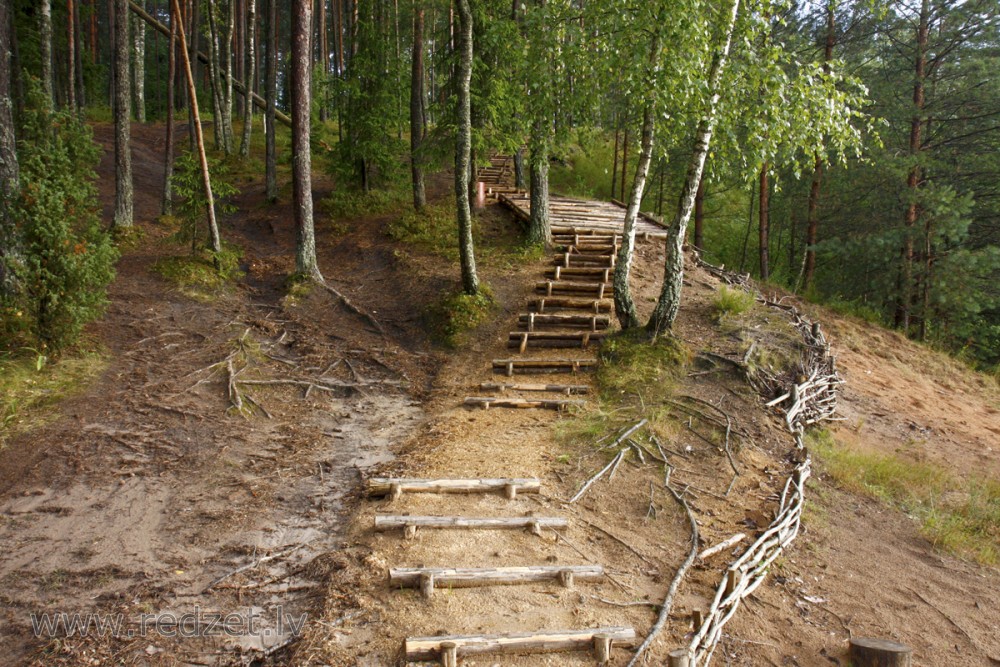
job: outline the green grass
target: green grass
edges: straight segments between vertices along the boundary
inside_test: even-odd
[[[678,382],[691,358],[691,353],[679,340],[665,335],[650,343],[643,330],[621,333],[611,336],[602,343],[596,375],[597,395],[596,406],[558,423],[560,438],[567,441],[593,441],[643,418],[648,419],[650,430],[662,437],[669,437],[675,432],[676,422],[666,401],[672,398]]]
[[[176,285],[181,292],[192,299],[205,302],[212,301],[223,291],[243,275],[239,267],[240,251],[232,247],[225,247],[219,254],[203,251],[196,255],[175,256],[162,259],[153,264],[151,270]],[[218,269],[215,263],[217,258],[220,264]]]
[[[944,469],[894,456],[845,446],[835,441],[830,431],[818,430],[808,433],[808,444],[817,457],[823,470],[843,489],[873,498],[900,509],[918,520],[922,534],[936,547],[957,556],[992,566],[1000,565],[1000,482],[993,480],[956,478]]]
[[[426,251],[434,253],[454,261],[458,261],[458,236],[455,218],[455,201],[450,198],[427,206],[421,213],[411,209],[389,222],[388,229],[389,236],[397,241],[416,246]]]
[[[40,425],[57,416],[50,407],[62,399],[80,392],[107,367],[107,358],[98,351],[80,349],[73,352],[66,352],[57,362],[49,363],[47,357],[32,350],[22,350],[18,353],[0,357],[0,450],[4,447],[8,439],[17,434]]]
[[[754,295],[742,289],[732,289],[726,286],[722,286],[713,301],[713,309],[718,320],[721,321],[728,317],[741,315],[751,310],[756,304],[756,299]]]
[[[387,189],[374,189],[366,193],[357,190],[347,189],[340,189],[332,193],[320,202],[320,209],[336,221],[344,219],[352,219],[366,216],[381,215],[400,212],[412,202],[412,194],[410,190],[404,187],[394,187]]]

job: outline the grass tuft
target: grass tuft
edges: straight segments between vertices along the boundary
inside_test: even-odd
[[[388,230],[390,237],[399,242],[410,244],[442,256],[454,261],[458,260],[458,243],[457,226],[455,222],[455,207],[453,199],[427,205],[421,213],[411,209],[389,223]]]
[[[915,517],[920,522],[921,532],[935,547],[960,557],[993,566],[1000,564],[1000,482],[993,480],[958,480],[941,468],[888,455],[847,446],[837,442],[828,430],[818,430],[808,433],[808,444],[816,454],[824,471],[846,490],[871,497],[898,508]]]
[[[751,310],[756,304],[756,299],[754,295],[741,289],[731,289],[726,286],[722,286],[713,301],[713,309],[718,320],[721,321],[728,317],[741,315]]]
[[[226,247],[219,254],[205,250],[196,255],[168,257],[157,261],[151,270],[175,284],[183,294],[193,299],[205,302],[212,301],[222,289],[243,275],[239,267],[240,253],[238,249]],[[220,268],[215,268],[217,259]]]
[[[36,351],[24,349],[20,353],[0,356],[0,450],[4,447],[7,440],[17,434],[41,425],[57,415],[49,407],[65,398],[80,392],[106,368],[107,360],[103,354],[95,351],[80,350],[62,355],[57,363],[50,363],[46,356]]]

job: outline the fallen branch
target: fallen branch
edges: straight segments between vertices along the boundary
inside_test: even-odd
[[[376,329],[381,335],[386,336],[386,332],[378,320],[373,316],[357,307],[345,296],[340,292],[325,282],[317,282],[319,286],[325,289],[340,301],[348,310],[364,319]]]
[[[718,544],[703,551],[698,556],[700,560],[704,560],[722,551],[732,547],[747,537],[744,533],[738,533]]]
[[[239,567],[232,571],[217,578],[207,585],[201,592],[205,593],[223,581],[231,577],[251,569],[254,569],[260,565],[286,556],[301,548],[305,544],[298,544],[288,549],[270,555],[257,558],[252,562]]]
[[[639,429],[647,424],[647,419],[644,418],[630,427],[610,444],[602,446],[599,450],[614,448]]]
[[[567,503],[572,504],[582,497],[592,484],[602,477],[605,473],[613,467],[617,467],[628,448],[622,448],[614,458],[601,470],[589,479]]]
[[[636,665],[642,655],[667,623],[674,599],[682,581],[688,570],[695,561],[698,554],[699,533],[696,520],[688,504],[681,495],[676,492],[672,487],[666,486],[667,490],[671,493],[679,505],[684,509],[691,528],[691,545],[688,555],[677,571],[667,591],[656,622],[628,664],[629,667]]]

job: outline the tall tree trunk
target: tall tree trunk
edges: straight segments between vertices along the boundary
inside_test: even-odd
[[[927,46],[929,29],[929,0],[922,0],[916,39],[915,71],[909,152],[913,163],[907,177],[908,202],[904,219],[904,231],[905,237],[901,253],[901,265],[898,277],[896,309],[894,319],[895,325],[905,333],[909,333],[911,316],[913,261],[914,253],[913,232],[919,216],[918,192],[922,179],[922,171],[920,163],[920,155],[922,148],[922,119],[925,101],[925,78]]]
[[[631,294],[629,283],[630,271],[635,245],[635,228],[642,201],[651,160],[655,137],[655,109],[653,101],[649,99],[644,107],[641,130],[640,153],[623,223],[622,243],[619,249],[613,277],[613,292],[616,314],[623,330],[640,327],[637,310]],[[652,76],[660,50],[660,34],[658,26],[654,31],[650,46],[649,63],[649,76]],[[625,166],[623,161],[623,174]]]
[[[424,137],[423,133],[425,124],[423,99],[424,93],[424,46],[423,41],[424,9],[414,2],[413,13],[413,37],[411,67],[410,113],[410,127],[411,169],[414,207],[418,212],[426,206],[424,175],[422,165],[421,147]]]
[[[457,115],[455,174],[455,187],[462,281],[463,288],[466,294],[475,295],[479,292],[479,283],[476,271],[468,186],[471,164],[471,111],[470,94],[473,54],[473,19],[469,0],[454,0],[460,23],[460,47],[457,74]]]
[[[654,141],[654,111],[652,102],[648,102],[643,114],[640,153],[624,219],[622,244],[619,249],[613,277],[614,299],[616,314],[623,330],[640,327],[637,310],[629,286],[629,276],[635,244],[635,227],[650,165]],[[658,35],[654,40],[652,51],[655,56],[659,50],[659,40]]]
[[[134,74],[133,78],[135,105],[135,119],[142,124],[146,121],[145,76],[145,23],[139,16],[129,16],[132,23],[134,50],[133,48],[134,66]],[[143,0],[137,0],[142,7]]]
[[[622,140],[622,156],[620,177],[621,179],[619,191],[619,196],[624,198],[626,183],[626,176],[628,160],[628,144],[629,138],[628,117],[626,113],[624,120],[624,128]]]
[[[51,109],[54,104],[54,97],[52,35],[51,0],[40,0],[39,7],[39,53],[41,64],[41,80],[42,90]]]
[[[245,158],[249,156],[253,119],[252,84],[257,78],[257,62],[255,50],[256,16],[256,0],[246,0],[246,8],[247,14],[244,77],[246,92],[243,97],[244,101],[244,107],[243,111],[244,121],[243,133],[240,151],[240,155]]]
[[[524,164],[523,147],[518,147],[514,153],[513,159],[514,165],[514,170],[515,188],[520,189],[525,189]]]
[[[18,243],[14,223],[10,214],[10,203],[17,195],[19,188],[19,164],[17,159],[12,90],[12,50],[13,20],[11,3],[4,0],[0,2],[0,295],[9,293],[16,289],[8,272],[6,257],[18,255]]]
[[[291,87],[293,205],[296,234],[296,273],[323,283],[323,277],[318,267],[314,232],[311,180],[310,113],[312,51],[310,41],[312,22],[312,0],[294,0],[292,22]]]
[[[698,186],[695,197],[694,220],[695,220],[694,229],[694,246],[700,251],[704,251],[704,209],[705,185],[704,172],[703,170]],[[662,184],[662,174],[661,176],[661,186]]]
[[[208,40],[209,45],[208,64],[213,115],[213,134],[216,150],[221,150],[228,155],[223,129],[224,123],[222,117],[223,95],[222,88],[218,17],[218,0],[208,0],[208,25],[209,29]]]
[[[80,8],[81,0],[73,0],[72,12],[74,27],[74,46],[72,50],[72,56],[74,60],[74,65],[73,70],[75,78],[75,87],[76,97],[75,102],[77,110],[82,114],[85,108],[86,102],[82,57],[83,48],[83,27],[81,21]]]
[[[171,215],[173,202],[172,193],[172,181],[174,165],[174,145],[175,141],[174,130],[175,95],[176,49],[174,43],[177,38],[177,26],[179,19],[170,11],[170,36],[168,42],[168,64],[166,118],[166,133],[164,163],[164,181],[161,211],[162,215]]]
[[[74,5],[74,0],[67,0],[67,65],[68,69],[67,82],[67,108],[71,110],[75,110],[77,101],[76,86],[76,35]]]
[[[550,235],[549,194],[549,125],[544,119],[536,119],[532,127],[529,161],[530,177],[530,213],[528,241],[533,244],[548,244]]]
[[[615,126],[615,133],[613,157],[613,168],[611,178],[611,187],[610,198],[615,199],[617,183],[618,167],[619,145],[619,139],[620,129],[617,123]]]
[[[235,151],[235,142],[232,121],[233,95],[233,38],[235,27],[235,0],[226,0],[226,19],[224,25],[225,29],[222,34],[221,54],[223,82],[223,98],[222,113],[224,140],[227,156]]]
[[[115,208],[113,226],[117,228],[127,228],[133,225],[133,189],[131,159],[130,130],[131,114],[131,89],[129,77],[129,19],[128,0],[114,0],[115,6],[114,97],[116,189]]]
[[[811,184],[808,204],[804,262],[801,279],[804,290],[808,291],[812,284],[815,272],[816,258],[815,245],[818,239],[818,215],[821,186],[824,164],[818,153],[815,157],[813,176]],[[827,29],[824,52],[824,61],[823,68],[826,73],[830,73],[830,63],[832,59],[836,40],[835,19],[836,0],[828,0],[827,9]]]
[[[265,92],[267,105],[265,118],[266,146],[266,198],[272,203],[278,200],[278,190],[276,174],[276,152],[275,133],[276,105],[277,87],[276,83],[277,61],[277,25],[278,21],[277,6],[278,0],[267,0],[268,8],[266,48],[266,60],[265,64],[266,74]]]
[[[327,0],[318,0],[318,4],[319,10],[317,16],[317,41],[319,56],[319,61],[322,66],[323,79],[320,83],[320,88],[322,92],[319,107],[319,117],[321,122],[325,123],[329,118],[328,114],[327,85],[326,81],[329,71],[329,59],[330,54],[328,41],[327,18]]]
[[[759,176],[759,211],[758,216],[759,238],[759,258],[760,280],[766,283],[769,279],[769,269],[770,265],[769,254],[770,232],[769,204],[770,200],[769,165],[766,161],[762,166]]]
[[[212,251],[216,253],[221,252],[221,242],[215,214],[214,198],[211,186],[211,181],[198,105],[194,78],[183,24],[180,20],[181,14],[179,0],[172,0],[177,28],[180,39],[187,84],[195,143],[198,154],[206,200],[206,207],[209,230],[209,237]],[[218,258],[215,265],[218,269]]]
[[[711,143],[711,139],[717,117],[717,106],[721,95],[720,86],[735,28],[736,19],[739,12],[740,0],[731,0],[726,17],[727,22],[723,34],[723,40],[713,58],[709,72],[708,86],[711,96],[703,117],[699,124],[685,182],[678,201],[677,213],[669,230],[666,246],[665,270],[661,292],[647,326],[647,330],[651,336],[655,337],[671,329],[679,310],[683,281],[684,258],[683,245],[697,190]]]

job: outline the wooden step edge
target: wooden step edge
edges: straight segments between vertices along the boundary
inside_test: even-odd
[[[543,528],[555,530],[568,528],[568,520],[560,517],[481,517],[402,515],[375,515],[374,520],[374,531],[381,532],[403,529],[405,539],[412,539],[419,528],[458,529],[496,530],[503,529],[530,529],[533,534],[540,535]]]
[[[583,407],[586,401],[565,399],[525,399],[494,397],[466,397],[462,403],[467,406],[477,406],[484,409],[499,408],[532,409],[532,408],[547,409],[562,411],[572,407]]]
[[[432,597],[435,587],[480,587],[500,585],[515,585],[558,580],[565,588],[572,588],[576,582],[589,582],[600,581],[604,576],[604,568],[599,565],[571,565],[547,566],[522,566],[491,568],[390,568],[388,575],[389,586],[394,589],[409,588],[420,588],[425,597]]]
[[[498,383],[484,382],[479,385],[481,391],[503,392],[508,391],[543,392],[559,393],[569,395],[578,395],[590,393],[590,385],[544,384],[516,383]]]
[[[485,493],[503,491],[510,497],[519,493],[539,493],[541,484],[538,478],[488,478],[456,479],[438,478],[434,479],[414,478],[394,478],[377,477],[366,480],[366,492],[369,497],[380,497],[384,496],[397,497],[405,492],[412,493],[418,492],[431,493]]]
[[[580,630],[558,630],[488,635],[453,635],[407,638],[404,643],[405,659],[409,661],[432,660],[441,660],[442,664],[456,665],[458,656],[492,653],[550,652],[594,649],[600,659],[606,662],[612,646],[632,646],[637,642],[635,630],[630,627],[612,626]]]

